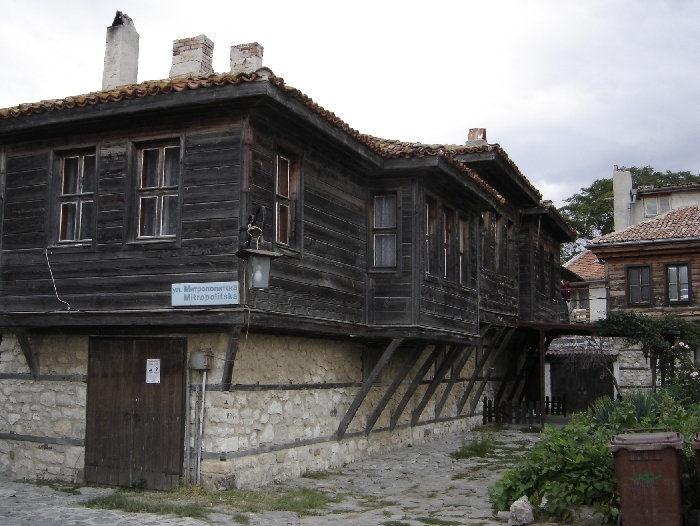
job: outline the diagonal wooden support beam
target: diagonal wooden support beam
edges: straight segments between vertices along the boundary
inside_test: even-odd
[[[515,328],[510,328],[503,331],[498,335],[499,343],[493,354],[493,359],[492,363],[496,363],[501,354],[507,347],[512,337],[516,330]],[[470,414],[473,413],[474,409],[479,401],[480,397],[494,370],[494,366],[487,370],[487,372],[482,379],[475,395],[470,404]]]
[[[416,347],[411,351],[404,364],[384,394],[382,398],[373,411],[368,420],[365,430],[365,436],[369,435],[379,417],[385,408],[389,401],[393,396],[398,388],[415,364],[423,351],[423,347]]]
[[[225,391],[230,391],[233,375],[233,369],[238,349],[238,345],[241,329],[238,327],[233,327],[229,333],[229,343],[224,363],[222,377],[222,389]]]
[[[355,414],[364,400],[366,396],[395,351],[402,343],[404,339],[393,339],[384,351],[378,362],[372,370],[359,391],[339,425],[337,432],[337,438],[341,439],[344,435]]]
[[[463,346],[460,357],[456,360],[453,372],[440,400],[436,406],[435,415],[435,419],[439,418],[451,391],[455,384],[460,372],[470,357],[474,349],[474,347]]]
[[[456,346],[451,346],[447,352],[443,361],[440,365],[417,407],[413,411],[410,425],[415,426],[430,399],[454,363],[459,353],[455,347]]]
[[[17,329],[13,331],[17,339],[31,373],[34,379],[38,378],[40,372],[40,368],[38,356],[32,351],[31,344],[25,329]]]
[[[435,362],[444,346],[436,345],[430,355],[426,359],[419,370],[416,374],[407,390],[402,397],[391,418],[390,425],[390,430],[394,430],[404,410],[410,399],[416,391],[417,387],[420,383],[430,368]]]
[[[493,348],[493,345],[484,345],[484,341],[486,333],[491,327],[486,327],[486,331],[482,330],[478,346],[477,347],[477,360],[470,379],[464,391],[457,404],[457,415],[461,414],[464,406],[477,380],[479,374],[483,368],[491,353]],[[483,352],[484,347],[486,347],[486,351]]]
[[[538,358],[537,353],[532,353],[532,343],[528,337],[522,345],[526,350],[526,358],[517,374],[516,380],[509,393],[507,400],[512,401],[516,401],[521,390],[527,378],[532,372],[533,367],[537,366]]]

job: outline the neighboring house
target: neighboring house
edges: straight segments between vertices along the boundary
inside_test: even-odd
[[[129,17],[119,14],[108,31],[103,91],[0,110],[0,172],[3,209],[0,255],[0,472],[16,478],[56,478],[105,484],[171,488],[182,480],[224,486],[255,485],[340,465],[371,453],[469,427],[479,418],[482,395],[500,399],[541,398],[544,348],[554,335],[562,333],[559,246],[576,236],[552,205],[543,199],[499,145],[487,144],[484,129],[473,129],[465,146],[400,143],[361,134],[262,66],[262,47],[252,44],[232,47],[230,73],[212,74],[212,43],[204,36],[174,41],[171,79],[136,84],[138,36]]]
[[[581,277],[583,281],[570,283],[570,320],[575,323],[598,320],[615,310],[633,310],[650,314],[672,314],[694,318],[699,313],[697,296],[693,289],[698,283],[700,244],[700,184],[633,188],[631,173],[614,167],[613,175],[615,232],[590,240],[586,251],[566,264],[565,268]],[[600,394],[599,390],[589,388],[596,383],[585,374],[577,374],[571,384],[557,378],[563,375],[556,370],[566,364],[569,368],[604,367],[613,372],[616,384],[614,390],[618,395],[633,389],[651,389],[652,375],[649,364],[638,348],[626,346],[622,339],[594,340],[581,337],[557,339],[548,349],[547,355],[551,368],[548,389],[550,396],[566,396],[571,409],[582,409]],[[571,400],[572,393],[578,393],[576,401]],[[603,386],[607,393],[611,386]]]

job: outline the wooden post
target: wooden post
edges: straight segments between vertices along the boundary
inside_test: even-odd
[[[19,344],[31,373],[34,379],[37,379],[40,373],[40,368],[39,359],[32,350],[30,342],[27,333],[25,329],[17,329],[13,331],[18,340]]]
[[[339,425],[337,432],[337,437],[340,441],[344,435],[356,412],[382,371],[389,361],[394,352],[402,343],[404,339],[393,339],[384,351],[378,362],[372,370],[359,391]]]
[[[545,391],[545,354],[546,350],[545,339],[545,333],[541,328],[539,331],[539,341],[538,345],[539,349],[539,362],[540,394],[540,408],[541,406],[540,415],[540,426],[544,428],[544,413]]]
[[[390,430],[394,430],[400,417],[408,402],[415,392],[417,387],[429,369],[436,360],[442,346],[436,345],[430,355],[426,359],[421,367],[414,377],[410,385],[397,406],[391,418],[390,425]]]
[[[403,366],[396,376],[369,418],[365,430],[365,436],[368,436],[385,407],[416,362],[422,351],[422,347],[417,347],[412,350]]]
[[[437,388],[440,384],[450,368],[452,367],[459,352],[453,346],[448,350],[442,363],[436,372],[423,397],[418,405],[413,411],[410,425],[415,426],[427,404]]]
[[[446,387],[440,400],[436,406],[435,415],[435,419],[439,418],[448,397],[462,369],[473,352],[473,347],[462,347],[461,356],[456,362],[448,384]]]
[[[238,348],[238,344],[241,330],[240,327],[235,327],[230,330],[229,337],[229,343],[223,368],[222,379],[222,389],[225,391],[229,391],[232,383],[233,369]]]

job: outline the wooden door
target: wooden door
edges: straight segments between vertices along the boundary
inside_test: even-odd
[[[551,388],[553,397],[565,396],[568,414],[587,410],[596,399],[605,396],[612,398],[614,394],[614,384],[604,365],[579,361],[573,359],[561,361],[552,361],[551,366]]]
[[[91,338],[89,348],[86,429],[85,472],[86,482],[118,486],[143,486],[153,489],[171,489],[177,486],[182,474],[184,439],[184,418],[185,404],[184,375],[186,344],[185,339],[111,339]]]

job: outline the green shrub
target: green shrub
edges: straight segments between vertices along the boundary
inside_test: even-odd
[[[613,523],[619,508],[613,457],[607,449],[611,438],[628,430],[644,428],[660,428],[680,432],[685,438],[682,473],[687,481],[694,471],[694,452],[690,446],[694,434],[700,430],[700,405],[686,405],[673,397],[669,391],[665,390],[657,393],[647,392],[631,393],[619,402],[606,399],[596,401],[589,411],[575,416],[570,424],[560,429],[546,427],[542,440],[521,458],[518,464],[489,489],[490,500],[496,512],[507,510],[512,502],[524,495],[547,514],[556,519],[569,520],[572,507],[584,505],[593,506],[604,515],[608,523]],[[683,493],[686,506],[695,506],[700,500],[691,482]]]

